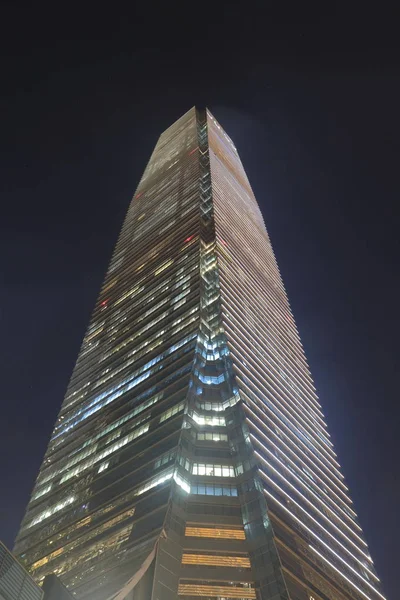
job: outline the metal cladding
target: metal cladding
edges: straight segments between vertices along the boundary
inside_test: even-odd
[[[33,580],[24,568],[4,545],[0,541],[0,600],[43,600],[43,591]]]
[[[262,216],[233,143],[208,111],[193,108],[162,134],[131,202],[16,542],[15,551],[39,583],[54,572],[78,599],[115,600],[238,599],[277,600],[376,600],[384,598],[333,449]]]

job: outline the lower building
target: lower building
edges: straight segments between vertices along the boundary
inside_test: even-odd
[[[0,541],[0,600],[43,600],[43,591],[34,581],[25,569],[8,549]]]
[[[46,577],[43,583],[44,596],[43,600],[72,600],[74,597],[61,582],[59,578],[53,574]]]

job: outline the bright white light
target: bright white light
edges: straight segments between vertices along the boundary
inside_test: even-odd
[[[266,479],[275,487],[285,496],[292,502],[314,522],[337,543],[343,547],[347,552],[351,554],[349,550],[344,546],[326,529],[322,525],[297,502],[278,485],[270,478],[263,472],[261,471],[262,476]],[[372,562],[369,556],[365,553],[337,527],[332,524],[339,532],[351,545],[355,547],[357,551],[361,553],[366,559]],[[356,560],[356,558],[352,555]]]
[[[337,572],[366,598],[369,600],[371,600],[369,596],[362,591],[356,584],[346,576],[334,565],[328,560],[317,550],[313,547],[314,546],[309,545],[310,549],[315,553],[322,559],[332,568]],[[384,600],[386,600],[384,596],[373,587],[372,585],[367,582],[364,583],[366,583]]]
[[[351,499],[346,494],[330,477],[330,476],[334,477],[341,485],[341,481],[336,478],[334,473],[327,473],[321,469],[322,468],[315,463],[315,460],[322,465],[323,469],[327,469],[326,465],[320,461],[319,457],[313,454],[311,456],[307,456],[301,448],[297,446],[297,451],[309,461],[321,473],[323,478],[327,480],[328,484],[334,486],[346,499],[351,504]],[[250,413],[251,417],[257,420],[265,428],[265,424],[248,404],[250,403],[257,410],[265,417],[266,416],[250,397],[246,394],[244,394],[248,405],[244,404],[245,410]],[[279,431],[289,440],[292,445],[294,444],[294,440],[279,427]],[[280,439],[280,441],[289,451],[293,452],[286,443]],[[283,428],[287,429],[287,427],[282,421],[279,425],[283,425]],[[272,424],[277,427],[278,427],[273,420],[272,419]],[[268,406],[266,406],[267,410],[271,411]],[[251,426],[253,424],[251,418],[250,419]],[[353,510],[353,514],[355,514]]]
[[[338,557],[340,556],[327,544],[311,529],[306,525],[293,513],[285,506],[280,502],[269,492],[264,488],[264,492],[272,499],[285,511],[300,525],[310,533],[314,537],[321,543],[333,554]],[[336,542],[346,550],[348,554],[352,556],[360,565],[373,575],[363,562],[358,559],[348,550],[338,542]],[[334,539],[333,536],[329,536]]]
[[[282,449],[278,446],[269,438],[253,423],[251,425],[257,430],[258,434],[265,438],[279,451],[283,454],[286,460],[297,468],[299,467],[288,455],[284,453]],[[269,451],[256,436],[252,433],[250,435],[254,440],[255,442],[259,444],[269,452],[274,458],[276,460],[280,462],[278,458]],[[312,470],[310,466],[303,461],[297,455],[296,459],[297,458],[300,462],[305,467],[319,480],[322,479]],[[345,505],[345,503],[334,491],[330,489],[330,493],[337,497],[340,502]],[[341,511],[349,519],[353,519],[339,506],[337,506]],[[360,531],[362,531],[361,528],[355,521],[351,520],[355,527]],[[319,491],[329,498],[328,494],[318,486]],[[282,444],[290,451],[286,444],[281,440]],[[345,507],[348,509],[356,516],[354,512],[347,506]]]
[[[193,413],[192,417],[195,422],[201,425],[221,426],[225,426],[225,419],[224,417],[216,416],[205,416],[197,414],[198,413]]]
[[[31,527],[41,522],[67,506],[75,501],[75,496],[71,496],[57,504],[47,508],[46,510],[35,517],[29,524],[27,528]]]
[[[179,475],[176,471],[173,477],[174,480],[185,492],[190,493],[190,485]]]
[[[278,470],[269,463],[255,450],[255,454],[276,473],[280,478],[284,480],[287,485],[292,489],[296,491],[304,500],[308,504],[315,510],[334,527],[337,528],[335,524],[333,523],[331,518],[327,517],[323,512],[319,510],[317,506],[314,504],[307,498],[292,484],[286,479],[283,476]],[[312,490],[307,490],[315,496],[318,502],[319,502],[334,514],[335,516],[351,533],[353,535],[367,548],[367,543],[355,533],[338,515],[315,494]],[[299,481],[301,485],[305,485],[297,478],[295,474],[291,474]],[[272,456],[274,455],[266,449]],[[284,468],[286,468],[284,464]]]

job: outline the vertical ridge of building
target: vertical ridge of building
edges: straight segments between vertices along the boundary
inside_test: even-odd
[[[192,108],[160,136],[129,208],[17,538],[15,551],[39,583],[52,572],[81,600],[376,600],[384,598],[333,448],[264,222],[235,146],[208,110]]]

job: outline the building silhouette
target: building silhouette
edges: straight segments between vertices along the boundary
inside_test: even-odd
[[[38,583],[53,572],[76,597],[83,600],[206,600],[254,599],[261,600],[378,600],[383,594],[334,451],[264,223],[235,146],[208,110],[193,108],[161,135],[128,210],[15,545],[15,551]]]

